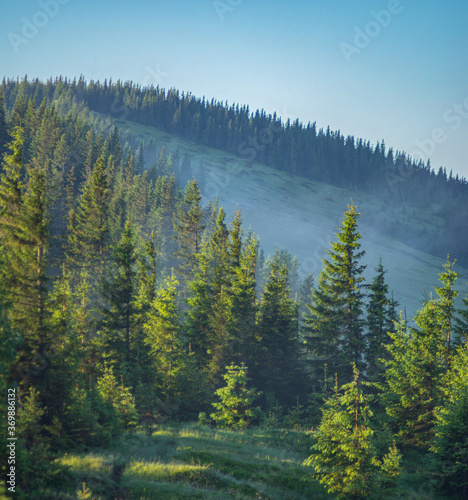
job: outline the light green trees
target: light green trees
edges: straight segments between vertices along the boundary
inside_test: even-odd
[[[239,366],[232,364],[226,367],[227,372],[223,377],[226,382],[226,386],[217,390],[215,394],[219,397],[220,401],[212,404],[218,411],[210,415],[211,417],[219,426],[237,429],[247,428],[255,414],[255,409],[251,408],[253,403],[259,394],[252,388],[246,388],[249,381],[247,374],[247,368],[243,363]]]
[[[444,378],[449,368],[453,354],[452,334],[455,315],[454,301],[457,295],[454,286],[458,274],[452,270],[453,264],[449,261],[444,265],[445,271],[439,275],[443,286],[436,289],[440,298],[428,300],[414,318],[417,327],[408,328],[401,318],[399,332],[389,334],[393,342],[387,347],[390,354],[390,358],[384,361],[386,368],[386,389],[384,399],[387,412],[391,418],[393,429],[408,444],[428,448],[434,432],[436,408],[442,404],[445,398]]]
[[[395,445],[389,451],[380,461],[373,440],[374,432],[371,427],[370,422],[372,415],[368,402],[363,392],[358,372],[354,366],[354,381],[340,388],[336,385],[334,394],[326,403],[323,409],[322,421],[315,435],[314,453],[303,464],[314,468],[313,475],[328,488],[328,492],[335,494],[341,498],[369,498],[373,492],[377,491],[381,494],[390,494],[395,486],[397,477],[399,473],[401,456]]]

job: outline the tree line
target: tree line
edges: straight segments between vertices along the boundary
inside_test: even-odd
[[[274,113],[269,115],[263,110],[251,111],[249,107],[196,97],[189,92],[150,86],[145,87],[129,82],[107,80],[87,82],[82,75],[78,80],[59,77],[42,82],[37,79],[3,79],[0,90],[3,94],[8,113],[31,98],[38,107],[44,99],[48,104],[55,103],[60,113],[67,113],[70,109],[90,111],[97,115],[111,116],[119,121],[128,120],[155,127],[188,140],[235,154],[250,162],[255,161],[285,172],[374,195],[385,201],[396,216],[401,218],[401,209],[411,213],[418,208],[441,222],[437,235],[414,227],[411,231],[399,224],[389,224],[384,220],[379,223],[380,230],[409,244],[443,258],[448,251],[456,255],[461,263],[468,263],[466,227],[468,222],[468,211],[465,201],[468,190],[467,180],[442,167],[435,169],[427,162],[413,158],[405,152],[387,148],[383,140],[374,145],[363,139],[350,136],[345,137],[341,132],[317,127],[315,123],[305,125],[297,120],[283,120]]]

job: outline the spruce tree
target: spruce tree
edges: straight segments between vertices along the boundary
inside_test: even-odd
[[[378,490],[380,495],[392,497],[396,483],[396,479],[400,472],[400,461],[402,457],[395,446],[379,461],[374,441],[374,434],[370,422],[373,415],[359,379],[359,373],[354,365],[354,381],[339,388],[336,382],[335,394],[327,400],[323,409],[321,424],[314,435],[315,443],[313,447],[314,453],[303,464],[313,467],[315,477],[328,488],[328,492],[336,495],[340,498],[369,498]]]
[[[256,365],[252,368],[254,383],[266,395],[272,395],[279,400],[281,404],[293,404],[297,394],[303,391],[305,378],[301,372],[302,364],[300,346],[298,338],[298,305],[296,301],[290,298],[290,290],[288,284],[288,275],[286,266],[279,263],[279,255],[277,251],[273,261],[268,279],[259,305],[258,328],[259,341],[255,355]]]
[[[109,240],[109,226],[108,222],[109,202],[109,197],[108,182],[106,176],[104,158],[100,157],[95,164],[89,179],[86,183],[78,203],[78,208],[76,214],[76,222],[73,231],[70,235],[70,244],[75,262],[80,262],[83,267],[91,268],[96,265],[100,268],[102,265],[104,256],[108,248]]]
[[[196,256],[201,252],[202,246],[202,236],[205,228],[204,219],[204,210],[201,205],[201,194],[196,179],[187,184],[184,195],[184,198],[177,211],[174,223],[176,234],[175,238],[178,244],[178,248],[176,254],[179,260],[179,271],[182,276],[187,278],[193,275],[192,271],[195,267],[196,263]]]
[[[249,426],[256,413],[252,405],[259,395],[254,388],[246,388],[250,380],[247,375],[247,368],[243,363],[239,366],[232,364],[226,367],[226,372],[223,376],[227,386],[218,389],[215,393],[221,401],[213,403],[213,407],[218,411],[210,415],[218,426],[235,429],[244,429]]]
[[[22,162],[22,152],[23,142],[21,129],[16,128],[14,132],[14,140],[10,146],[12,153],[5,157],[4,170],[0,183],[0,198],[1,202],[0,217],[0,242],[6,252],[2,271],[4,282],[8,289],[8,298],[12,304],[11,317],[14,328],[21,327],[25,340],[19,352],[18,364],[22,366],[21,371],[26,372],[35,356],[41,355],[47,343],[47,323],[48,319],[47,300],[48,267],[47,256],[49,248],[50,204],[47,172],[34,161],[24,173]]]
[[[455,321],[455,331],[457,336],[454,342],[459,344],[464,342],[468,342],[468,294],[463,299],[464,309],[458,309],[458,316]]]
[[[144,327],[146,334],[146,342],[150,350],[151,360],[158,379],[158,387],[164,396],[173,397],[179,392],[180,388],[177,383],[177,375],[181,365],[180,361],[184,351],[181,326],[176,301],[176,288],[178,284],[177,279],[173,276],[166,280],[162,287],[158,290],[154,299]]]
[[[214,300],[213,290],[212,288],[207,256],[204,252],[198,255],[198,262],[194,277],[188,286],[190,294],[188,301],[189,308],[187,312],[187,320],[186,325],[188,348],[193,354],[198,367],[201,368],[206,367],[213,351],[214,346],[213,336],[210,319]]]
[[[258,240],[252,237],[245,242],[245,247],[240,257],[239,265],[234,270],[234,275],[232,279],[230,294],[230,309],[232,312],[232,319],[230,329],[230,349],[232,359],[236,362],[240,361],[245,364],[253,366],[255,362],[254,357],[259,341],[259,337],[256,322],[256,318],[258,307],[257,303],[256,284],[256,265],[258,249]]]
[[[387,351],[384,347],[391,342],[387,332],[394,332],[395,328],[393,321],[398,319],[394,317],[394,306],[388,296],[388,286],[385,280],[386,269],[384,269],[381,259],[376,269],[376,274],[369,288],[369,301],[367,307],[367,333],[366,337],[367,345],[366,351],[367,371],[367,378],[374,381],[381,380],[383,372],[383,366],[379,360],[387,355]]]
[[[314,358],[314,367],[317,374],[323,372],[323,364],[327,364],[330,373],[338,373],[339,378],[350,379],[350,366],[353,361],[359,369],[364,369],[365,341],[363,332],[364,286],[364,279],[362,275],[366,266],[359,263],[365,252],[360,250],[361,245],[359,241],[361,237],[357,229],[357,222],[359,215],[353,203],[344,214],[344,218],[337,235],[338,241],[331,244],[331,250],[327,250],[330,260],[323,259],[324,266],[318,280],[317,286],[312,293],[312,302],[304,319],[304,327],[307,338],[307,344]]]
[[[113,353],[111,361],[118,362],[119,369],[128,375],[133,351],[132,335],[135,323],[137,286],[137,275],[136,264],[137,260],[135,234],[131,223],[127,222],[120,241],[113,249],[112,264],[110,276],[104,278],[102,295],[105,301],[105,307],[103,311],[103,335],[108,346],[108,350],[105,354],[107,358]]]
[[[440,280],[444,286],[437,288],[439,299],[429,299],[413,318],[417,327],[408,329],[401,318],[399,332],[389,334],[393,342],[387,346],[390,355],[389,359],[383,360],[386,367],[385,375],[387,388],[383,399],[394,429],[406,443],[423,448],[429,447],[434,434],[436,408],[444,403],[444,380],[449,381],[446,377],[453,355],[453,347],[451,342],[454,319],[454,301],[457,295],[454,286],[458,274],[452,270],[453,263],[449,261],[444,265],[446,271],[440,274]]]
[[[434,438],[431,448],[436,458],[436,474],[441,480],[443,489],[447,492],[460,498],[466,497],[468,493],[468,352],[464,346],[460,346],[454,354],[450,368],[446,374],[444,382],[445,389],[445,403],[436,409],[436,421],[434,431]]]
[[[4,102],[3,94],[0,90],[0,164],[2,163],[3,155],[8,151],[7,144],[9,143],[10,139],[8,132],[8,127],[6,117],[6,112]]]

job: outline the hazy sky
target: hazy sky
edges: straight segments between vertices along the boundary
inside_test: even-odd
[[[200,0],[196,1],[120,0],[0,0],[0,73],[10,77],[23,76],[44,78],[61,75],[73,77],[82,74],[88,79],[112,78],[191,91],[195,95],[248,105],[251,109],[262,108],[271,113],[275,111],[284,117],[309,121],[375,142],[384,139],[387,145],[425,159],[430,155],[433,167],[443,166],[468,178],[468,153],[465,146],[468,129],[468,2],[460,0],[385,0],[284,1],[270,0]]]

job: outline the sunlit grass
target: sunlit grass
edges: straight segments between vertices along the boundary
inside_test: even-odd
[[[124,476],[136,478],[144,480],[159,481],[179,481],[184,479],[193,480],[198,477],[200,477],[209,469],[209,465],[195,465],[180,463],[154,463],[143,461],[134,461],[127,466]]]
[[[104,473],[110,473],[112,466],[112,456],[107,456],[96,454],[90,454],[86,455],[65,455],[57,461],[62,465],[68,466],[73,470]]]
[[[301,464],[310,451],[303,446],[309,439],[309,434],[304,432],[251,429],[240,432],[204,427],[197,424],[167,424],[155,430],[151,436],[140,432],[125,435],[119,441],[97,453],[66,455],[60,458],[60,463],[68,466],[74,482],[70,489],[76,492],[84,481],[95,498],[106,498],[106,491],[118,490],[124,492],[125,498],[146,499],[216,499],[231,498],[235,499],[266,498],[273,500],[289,500],[313,498],[326,498],[322,486],[307,480],[307,472]],[[117,463],[126,464],[123,473],[116,483],[113,466]]]

